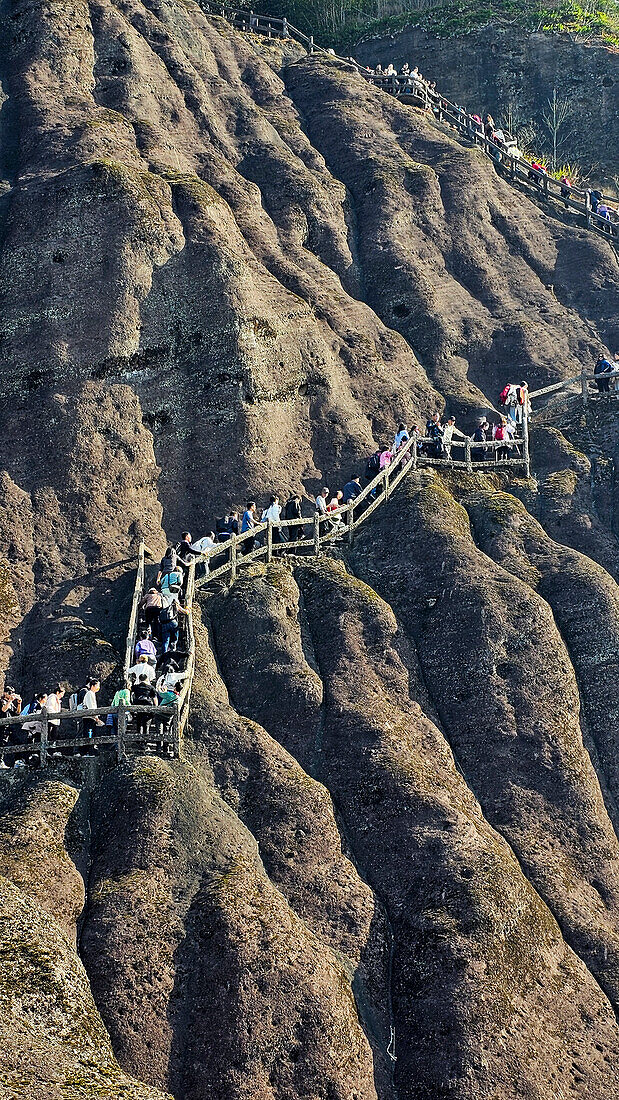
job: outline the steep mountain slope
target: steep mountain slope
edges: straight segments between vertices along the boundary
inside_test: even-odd
[[[562,418],[533,435],[534,479],[511,481],[490,472],[463,478],[415,475],[370,519],[350,552],[250,568],[232,588],[204,589],[191,719],[182,760],[55,761],[49,775],[0,771],[0,873],[4,875],[0,988],[4,1050],[0,1079],[11,1096],[174,1096],[176,1100],[509,1100],[615,1100],[619,1086],[619,844],[616,833],[615,663],[616,531],[589,458],[569,442]],[[27,692],[66,677],[73,687],[96,671],[106,700],[118,682],[137,542],[145,537],[154,558],[182,526],[206,530],[228,501],[340,482],[398,423],[449,403],[469,428],[475,409],[491,409],[507,374],[541,382],[570,376],[617,336],[617,263],[607,244],[542,212],[430,120],[374,91],[343,64],[235,31],[188,0],[66,0],[62,5],[2,0],[0,151],[6,186],[1,201],[0,587],[3,671]],[[592,600],[605,624],[594,640],[581,616]],[[595,462],[613,461],[618,436],[606,430]]]

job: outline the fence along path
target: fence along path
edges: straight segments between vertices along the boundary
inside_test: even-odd
[[[407,474],[421,467],[433,467],[471,472],[475,469],[491,472],[497,469],[522,468],[526,477],[530,477],[530,464],[527,414],[524,410],[523,438],[516,441],[523,453],[513,458],[497,458],[497,452],[505,447],[505,441],[474,442],[466,436],[452,440],[451,447],[464,449],[464,460],[437,458],[417,454],[417,442],[429,443],[433,441],[412,436],[400,449],[395,459],[371,480],[362,492],[350,502],[325,515],[315,512],[312,517],[257,524],[252,530],[229,539],[208,550],[195,561],[206,565],[206,573],[195,582],[200,587],[216,579],[228,577],[233,584],[241,567],[262,559],[272,562],[274,541],[273,533],[295,529],[295,534],[303,532],[302,537],[284,542],[275,541],[285,552],[301,551],[318,557],[322,551],[345,539],[351,545],[355,532],[390,496]],[[495,453],[495,461],[475,460],[473,456],[476,448]],[[261,546],[245,551],[244,547],[257,538],[265,539]],[[223,556],[225,561],[217,562]]]
[[[183,619],[181,636],[184,649],[188,652],[182,689],[175,706],[109,706],[77,711],[65,710],[49,715],[45,709],[37,713],[0,720],[0,745],[3,739],[6,727],[17,728],[27,724],[36,725],[32,741],[26,744],[11,744],[0,749],[0,754],[9,764],[15,758],[39,756],[41,768],[49,764],[49,756],[69,754],[93,747],[115,749],[118,762],[126,758],[127,750],[133,746],[139,749],[146,742],[162,743],[176,757],[182,757],[182,739],[189,715],[191,693],[195,667],[195,644],[193,624],[193,603],[195,588],[195,562],[191,563],[189,571],[185,603],[188,613]],[[139,607],[145,585],[145,546],[142,540],[139,549],[135,583],[132,598],[124,661],[124,680],[133,662],[139,624]],[[108,715],[114,716],[114,725],[96,727],[92,737],[83,736],[82,720],[97,717],[106,722]],[[135,721],[136,716],[148,716],[154,726],[146,737]]]
[[[615,249],[619,225],[619,220],[612,222],[592,210],[589,191],[571,186],[569,195],[561,195],[563,184],[548,175],[533,168],[531,163],[513,151],[487,137],[473,116],[428,86],[423,79],[401,74],[373,74],[354,59],[342,57],[316,44],[312,35],[308,36],[288,22],[287,18],[255,13],[251,10],[231,8],[214,0],[197,0],[204,13],[221,17],[241,31],[260,34],[270,38],[291,39],[301,44],[310,55],[328,56],[354,66],[358,73],[375,86],[390,94],[432,111],[439,122],[445,122],[463,138],[482,148],[505,171],[504,176],[513,184],[517,181],[526,185],[532,193],[548,202],[556,202],[581,216],[585,227],[608,240]],[[615,200],[603,194],[599,204],[614,204]]]
[[[583,406],[587,406],[590,400],[606,400],[614,394],[619,396],[619,390],[607,391],[600,391],[594,394],[589,388],[588,382],[593,381],[596,386],[599,382],[608,383],[612,381],[615,385],[619,379],[619,368],[607,373],[599,374],[583,371],[577,375],[561,381],[530,392],[529,397],[530,401],[556,392],[579,383]]]

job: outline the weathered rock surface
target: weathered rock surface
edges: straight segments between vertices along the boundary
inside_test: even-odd
[[[242,689],[252,680],[264,683],[270,710],[262,716],[275,737],[287,724],[287,698],[276,690],[282,661],[273,664],[262,637],[276,636],[275,650],[289,648],[293,691],[309,672],[298,660],[302,617],[307,644],[312,645],[325,688],[325,714],[318,730],[312,706],[296,710],[299,733],[318,738],[314,767],[339,806],[345,834],[363,874],[385,905],[394,932],[390,991],[398,1054],[394,1082],[400,1096],[468,1095],[466,1082],[474,1075],[479,1095],[519,1096],[524,1080],[531,1095],[545,1095],[545,1055],[536,1059],[546,1016],[555,1020],[557,986],[579,988],[585,971],[565,947],[552,917],[522,876],[512,853],[486,822],[459,773],[443,737],[415,699],[425,698],[411,650],[398,635],[394,614],[373,591],[330,562],[298,570],[304,596],[301,614],[293,580],[278,565],[238,585],[217,609],[217,653],[232,692],[239,689],[245,711],[251,713],[253,695]],[[608,1023],[612,1015],[589,978],[579,994],[595,1003]],[[248,634],[257,640],[250,648],[233,628],[240,605]],[[592,1075],[591,1086],[605,1094],[606,1063],[603,1058]],[[578,1024],[579,1043],[595,1048],[595,1030]],[[525,1065],[511,1054],[517,1048],[532,1052]],[[612,1050],[607,1053],[611,1063],[616,1060],[614,1026],[610,1027]],[[562,1080],[577,1088],[572,1068]],[[527,1012],[528,997],[534,997],[535,1008]],[[555,1049],[553,1065],[562,1060]]]
[[[353,998],[341,965],[290,908],[266,876],[252,838],[197,768],[143,759],[113,773],[103,786],[94,813],[93,862],[88,910],[80,944],[96,997],[122,1062],[143,1079],[187,1098],[307,1095],[375,1096],[371,1052],[357,1020]],[[125,840],[121,848],[112,843],[118,829]]]
[[[65,834],[68,822],[78,797],[78,790],[68,784],[49,779],[27,777],[0,805],[0,874],[10,880],[54,919],[70,941],[75,945],[76,937],[76,924],[82,910],[85,896],[83,880],[66,851]]]
[[[54,920],[7,879],[0,878],[0,1033],[2,1044],[0,1083],[4,1096],[35,1100],[44,1096],[50,1100],[80,1100],[89,1095],[109,1100],[165,1100],[165,1094],[132,1080],[122,1072],[114,1058],[108,1037],[94,1003],[85,971]]]
[[[397,513],[390,503],[381,509],[371,537],[364,531],[354,552],[355,568],[389,599],[407,632],[417,647],[424,679],[452,747],[489,820],[509,841],[527,874],[557,918],[568,941],[585,960],[615,1004],[619,996],[618,924],[619,920],[619,847],[580,731],[578,690],[572,666],[548,605],[521,582],[498,567],[474,546],[466,513],[437,482],[421,480],[403,490]],[[398,554],[401,544],[409,548],[405,557]]]

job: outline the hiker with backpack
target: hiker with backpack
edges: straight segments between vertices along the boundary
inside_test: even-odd
[[[180,594],[183,586],[183,571],[177,564],[174,569],[166,572],[163,576],[161,581],[160,590],[164,604],[166,599]]]
[[[162,595],[152,586],[140,602],[140,618],[143,620],[145,629],[151,632],[151,636],[157,636],[159,614],[160,610],[163,605]]]
[[[177,645],[179,634],[179,621],[178,617],[179,613],[187,615],[188,611],[180,605],[178,600],[174,598],[161,609],[159,620],[163,652],[166,653],[171,644]]]
[[[600,355],[597,360],[594,368],[595,382],[599,392],[610,392],[610,379],[603,376],[613,372],[613,365],[605,356]]]
[[[443,448],[442,444],[443,436],[443,429],[439,412],[434,412],[426,424],[426,436],[429,441],[427,445],[428,449],[428,454],[432,457],[442,458],[443,452]]]
[[[148,631],[143,631],[135,646],[134,655],[136,660],[145,654],[150,664],[156,665],[157,650],[149,635]]]
[[[495,425],[492,432],[492,436],[493,440],[504,444],[495,450],[495,459],[498,460],[509,458],[510,448],[508,441],[509,437],[507,426],[507,418],[502,415],[499,424]]]
[[[367,486],[372,481],[380,471],[380,460],[381,450],[380,448],[367,458],[364,477]]]

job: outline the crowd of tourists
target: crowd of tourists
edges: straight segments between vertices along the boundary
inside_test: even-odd
[[[0,697],[0,718],[27,717],[22,724],[0,726],[0,768],[36,765],[39,759],[38,746],[46,720],[51,757],[99,755],[95,743],[80,749],[62,746],[63,740],[81,739],[91,741],[99,727],[110,727],[109,733],[117,733],[117,707],[176,707],[187,672],[186,663],[190,652],[180,647],[180,617],[189,614],[184,602],[191,562],[202,562],[207,572],[209,567],[202,557],[207,551],[220,548],[234,536],[246,536],[240,544],[244,553],[251,553],[266,537],[264,525],[270,523],[272,544],[293,543],[312,538],[312,531],[304,532],[308,520],[318,515],[323,530],[336,536],[346,528],[338,511],[349,504],[354,518],[356,498],[362,497],[364,486],[372,486],[359,502],[358,509],[367,508],[384,487],[379,475],[390,466],[410,461],[414,455],[451,462],[455,442],[469,440],[473,462],[499,461],[520,453],[525,421],[530,413],[529,385],[524,381],[506,384],[499,396],[500,413],[492,424],[485,414],[477,416],[473,433],[467,437],[456,428],[456,416],[433,412],[426,421],[425,429],[400,423],[390,444],[386,442],[367,458],[363,475],[353,474],[341,489],[332,490],[325,485],[311,502],[313,516],[303,516],[303,496],[295,490],[283,504],[274,492],[260,512],[255,501],[249,500],[243,510],[231,508],[215,524],[215,529],[195,540],[186,530],[176,546],[168,546],[158,568],[155,582],[145,591],[138,609],[137,635],[132,664],[127,671],[125,684],[114,693],[108,715],[89,714],[80,718],[80,713],[101,709],[98,697],[100,682],[95,676],[73,694],[66,684],[58,684],[50,691],[36,691],[25,707],[19,693],[7,684]],[[171,752],[167,743],[150,734],[153,721],[161,737],[168,733],[173,719],[166,715],[156,721],[152,713],[128,712],[128,719],[134,721],[140,737],[137,742],[146,751]],[[612,360],[600,354],[593,370],[599,392],[619,391],[619,353]],[[70,720],[58,718],[67,695]],[[286,527],[277,526],[281,520],[289,521]],[[3,754],[8,745],[15,750],[10,753]]]
[[[138,611],[138,629],[132,664],[122,687],[117,690],[108,704],[111,712],[106,715],[80,714],[103,708],[98,696],[101,685],[96,677],[89,678],[84,685],[73,693],[68,685],[59,683],[50,691],[36,691],[26,704],[14,687],[6,685],[0,699],[0,719],[26,717],[27,721],[14,725],[0,726],[0,768],[34,766],[39,763],[39,748],[46,719],[51,757],[93,757],[99,754],[98,746],[92,741],[96,733],[116,735],[118,719],[113,707],[176,707],[187,675],[186,664],[190,652],[180,647],[179,616],[189,613],[182,603],[192,557],[199,556],[204,547],[199,543],[193,543],[190,532],[184,532],[176,547],[168,547],[159,567],[155,583],[143,596]],[[155,720],[152,714],[128,711],[127,720],[135,724],[135,731],[140,737],[136,743],[144,752],[157,751],[160,755],[173,754],[169,741],[158,740],[170,732],[173,716],[165,715]],[[63,746],[62,741],[86,740],[92,743],[80,748]],[[71,716],[58,717],[60,710]],[[17,751],[3,752],[9,746]]]
[[[333,534],[336,538],[347,527],[338,511],[352,503],[352,519],[370,505],[384,489],[380,479],[356,506],[354,502],[385,468],[410,461],[414,452],[420,457],[453,461],[453,450],[458,436],[463,442],[467,437],[457,430],[455,415],[442,416],[438,411],[430,415],[423,430],[417,423],[410,428],[404,423],[399,424],[391,443],[385,441],[366,460],[363,474],[353,474],[343,487],[333,490],[325,485],[314,498],[305,498],[295,491],[286,499],[273,492],[261,509],[255,500],[248,500],[244,509],[232,507],[220,518],[215,521],[214,530],[190,545],[193,552],[199,554],[220,548],[234,536],[243,536],[240,548],[245,555],[264,545],[268,536],[264,526],[270,522],[272,546],[312,539],[313,516],[320,516],[321,532]],[[505,385],[499,399],[503,412],[492,425],[485,415],[477,417],[474,432],[468,437],[472,446],[472,459],[477,462],[496,461],[517,455],[522,442],[522,429],[525,409],[529,413],[530,407],[527,382]],[[310,515],[302,513],[304,499],[310,504]],[[216,565],[216,555],[210,555],[210,563]],[[285,527],[278,526],[282,521],[288,521]]]
[[[435,83],[424,77],[416,66],[411,68],[407,62],[398,69],[391,63],[384,68],[379,64],[374,68],[365,67],[364,72],[374,82],[398,93],[414,95],[422,99],[435,116],[443,120],[445,113],[455,116],[447,120],[454,129],[458,130],[465,126],[475,135],[487,138],[491,144],[488,150],[490,156],[498,167],[503,163],[504,156],[524,161],[528,180],[541,191],[544,187],[544,177],[548,175],[548,168],[539,161],[527,162],[518,147],[517,139],[503,126],[497,123],[489,112],[482,116],[478,114],[469,115],[465,108],[457,104],[451,104],[439,95]],[[601,191],[597,189],[587,189],[588,204],[597,226],[615,236],[619,231],[619,210],[608,203]],[[574,183],[566,174],[559,179],[561,196],[566,206],[575,189]]]

